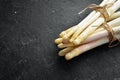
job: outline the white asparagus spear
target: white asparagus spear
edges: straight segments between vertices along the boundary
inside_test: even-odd
[[[64,31],[63,32],[62,34],[60,34],[61,35],[61,37],[56,39],[55,42],[56,44],[59,44],[63,42],[66,44],[69,42],[69,40],[68,41],[65,40],[65,41],[61,37],[64,37],[62,36],[64,34],[64,35],[67,34],[69,31],[73,30],[73,28],[77,27],[77,26],[72,27]],[[118,18],[118,17],[120,17],[120,11],[117,12],[115,13],[112,16],[110,16],[110,21],[111,23],[116,23],[119,20],[120,21]],[[102,31],[104,28],[101,27],[101,28],[100,28],[94,32],[96,32]],[[111,22],[111,20],[116,19],[117,18],[118,20],[116,20]],[[111,24],[108,23],[110,26],[115,27]],[[66,41],[67,43],[65,43]],[[119,21],[118,24],[119,24]],[[117,24],[116,25],[118,26]]]
[[[73,29],[72,27],[72,30],[68,32],[68,33],[63,36],[63,39],[68,39],[70,36],[71,38],[71,36],[77,29],[78,28],[77,25],[76,26],[75,25]]]
[[[58,45],[58,48],[62,48],[74,46],[74,44],[72,43],[65,44],[61,43]]]
[[[63,39],[61,38],[57,38],[56,40],[55,38],[55,43],[58,44],[62,43]]]
[[[112,26],[112,28],[120,25],[120,17],[117,18],[107,23],[111,28]],[[104,27],[103,26],[99,26],[101,27],[99,28],[94,32],[96,33],[104,30]]]
[[[86,48],[86,46],[85,45],[89,45],[91,47],[91,46],[89,45],[90,43],[95,43],[95,41],[97,41],[108,36],[108,32],[104,30],[104,31],[101,32],[96,34],[95,36],[90,37],[89,39],[85,41],[85,43],[79,46],[79,48],[82,47],[81,50],[83,50],[84,49],[84,47]],[[74,52],[75,55],[76,51],[75,52],[71,50],[75,49],[75,47],[71,47],[70,48],[69,47],[62,50],[59,53],[60,56],[64,56],[71,51]],[[120,26],[116,27],[113,28],[113,31],[115,31],[116,35],[117,38],[120,39]],[[87,50],[86,49],[84,51],[81,51],[79,50],[79,53],[81,53]],[[82,47],[84,45],[84,47]],[[96,37],[98,37],[96,38]],[[92,39],[90,40],[90,39]],[[84,45],[84,44],[86,44]],[[89,40],[89,41],[88,40]],[[101,41],[100,41],[101,42]],[[86,43],[87,42],[87,43]],[[93,44],[92,44],[93,45]],[[97,45],[96,45],[97,46]],[[83,49],[82,48],[83,48]]]
[[[84,44],[97,40],[103,38],[101,37],[105,37],[108,36],[108,32],[106,30],[102,30],[104,31],[101,31],[97,33],[93,34],[86,39],[82,44]],[[76,46],[72,43],[64,44],[62,43],[58,45],[58,48],[63,48],[70,47],[74,47]],[[113,30],[115,30],[120,29],[120,26],[116,27],[114,27]]]
[[[60,35],[60,37],[64,37],[62,36],[67,35],[71,34],[71,32],[69,31],[73,30],[77,29],[75,28],[78,27],[78,25],[76,25],[66,30],[61,32]],[[120,17],[120,11],[117,12],[110,16],[110,17],[109,21],[117,18]],[[73,31],[73,32],[74,32],[75,31]],[[71,36],[72,35],[70,35],[70,36]],[[65,36],[65,38],[66,38],[66,37]]]
[[[61,37],[62,37],[68,33],[70,31],[76,27],[78,26],[74,26],[70,28],[64,31],[63,31],[58,35]]]
[[[74,42],[75,45],[79,45],[80,44],[90,35],[103,23],[104,23],[104,19],[105,18],[101,17],[99,18],[88,27],[80,34]],[[119,0],[115,2],[112,7],[108,8],[108,13],[110,17],[111,15],[112,14],[116,11],[116,10],[120,8],[120,4],[119,6],[120,2],[120,0]],[[95,26],[96,26],[96,27],[95,28]]]
[[[93,41],[96,40],[100,39],[100,38],[108,36],[108,32],[105,30],[98,32],[93,34],[86,39],[82,44],[85,44]],[[71,47],[76,46],[72,43],[64,44],[62,43],[57,46],[60,48]],[[112,27],[114,28],[110,27],[115,31],[120,30],[120,25],[116,27]]]
[[[107,32],[104,28],[101,28],[97,30],[85,40],[82,44],[87,43],[94,40],[98,39],[105,36],[105,35],[102,33]],[[114,27],[117,28],[115,27],[120,26],[120,17],[107,23],[110,27],[114,29]],[[102,34],[102,35],[101,36],[101,34]]]
[[[57,47],[60,48],[72,47],[75,46],[73,43],[69,43],[65,44],[61,43],[60,45],[59,43]]]
[[[96,31],[85,40],[82,44],[90,42],[94,40],[96,40],[102,37],[106,36],[107,35],[103,35],[105,34],[103,33],[107,31],[103,28],[101,28]],[[111,28],[117,28],[115,27],[120,26],[120,17],[118,18],[113,20],[107,23]],[[57,46],[60,48],[70,47],[74,46],[76,46],[72,43],[65,44],[61,43]],[[59,39],[59,38],[58,37],[58,39]]]
[[[78,56],[83,53],[87,51],[102,45],[108,43],[109,41],[108,37],[104,37],[102,38],[97,40],[86,44],[81,45],[78,47],[72,50],[72,51],[68,53],[67,52],[65,56],[66,60],[69,60],[77,56]],[[120,41],[120,25],[118,30],[117,28],[115,31],[116,35],[115,35],[117,39],[119,39]]]
[[[63,30],[60,34],[59,33],[60,37],[62,37],[68,33],[72,30],[73,30],[77,27],[79,26],[77,25],[76,25],[72,27],[64,31]],[[120,11],[117,12],[110,16],[110,17],[109,21],[117,18],[120,17]]]
[[[73,27],[70,29],[68,29],[70,30],[63,33],[64,35],[63,39],[66,39],[70,37],[73,33],[73,31],[74,33],[78,26],[77,24],[76,27],[75,25],[73,29]],[[112,15],[111,15],[109,20],[112,20],[117,18],[120,17],[120,11],[117,12]],[[65,35],[65,33],[66,33],[66,34]]]
[[[84,44],[72,50],[71,52],[67,53],[66,52],[65,59],[68,60],[69,60],[77,56],[78,56],[83,53],[94,48],[106,43],[109,41],[107,37],[103,38],[99,40],[94,41],[86,44]]]
[[[84,31],[85,28],[86,30],[87,26],[88,26],[93,22],[99,17],[100,17],[100,12],[97,12],[96,14],[89,17],[88,20],[84,21],[84,23],[82,23],[82,22],[77,25],[79,26],[77,30],[73,35],[70,40],[70,42],[73,42],[77,37],[80,33]],[[117,0],[109,0],[107,4],[112,3],[113,3]],[[101,5],[100,4],[100,6],[101,6]],[[103,6],[103,5],[102,4],[102,6]]]
[[[117,11],[117,12],[112,15],[111,15],[109,20],[112,20],[117,18],[120,17],[120,11]]]
[[[105,30],[94,34],[89,37],[88,36],[88,40],[87,38],[83,43],[83,44],[86,43],[92,42],[92,41],[100,39],[100,38],[108,36],[108,32],[109,31]],[[120,25],[111,29],[115,30],[113,31],[115,31],[119,30],[120,32]]]
[[[78,25],[81,26],[84,24],[86,24],[86,20],[87,21],[96,14],[96,11],[94,11],[90,13],[85,19],[81,21]],[[108,4],[106,3],[110,0],[103,0],[101,4],[100,5],[100,6],[104,6],[106,4]],[[65,37],[66,38],[72,35],[76,30],[76,29],[75,27],[74,31],[70,32],[68,36],[67,34]],[[60,35],[62,36],[62,35],[66,34],[64,33],[66,32],[62,32]],[[78,26],[78,28],[79,28],[79,27]],[[65,34],[63,34],[62,33],[63,33]]]
[[[78,45],[82,44],[82,43],[87,37],[93,33],[94,33],[94,32],[98,27],[99,26],[104,22],[104,18],[100,17],[102,18],[99,18],[94,22],[86,29],[76,38],[78,39],[76,39],[72,42],[76,45]]]
[[[107,37],[108,36],[108,32],[104,30],[104,31],[102,31],[102,33],[101,32],[99,34],[95,34],[95,36],[93,35],[94,37],[91,36],[91,39],[94,39],[90,41],[90,38],[88,39],[89,41],[87,43],[84,43],[84,44],[79,46],[79,50],[78,50],[77,54],[81,54],[86,51],[93,48],[92,46],[96,46],[97,47],[98,44],[99,46],[102,45],[103,43],[107,43],[109,40],[108,39],[103,39],[103,38],[109,38]],[[75,47],[69,47],[62,50],[58,53],[59,54],[59,56],[65,56],[67,53],[69,53],[70,51],[72,51],[71,53],[73,53],[74,52],[75,55],[76,51]],[[117,39],[119,39],[120,40],[120,26],[116,27],[113,28],[113,31],[115,31],[115,35]],[[75,49],[75,52],[71,50]],[[86,45],[88,46],[86,50]],[[99,44],[96,43],[96,40]],[[96,37],[99,37],[99,38],[96,38]],[[106,40],[103,42],[103,40]],[[100,40],[101,38],[102,40]],[[93,45],[91,46],[91,45]],[[102,41],[102,42],[101,41]],[[84,50],[83,49],[84,49]],[[68,56],[67,57],[68,57]],[[67,59],[68,59],[68,58]]]
[[[87,39],[85,40],[84,44],[89,42],[89,43],[94,41],[97,40],[102,39],[100,38],[107,37],[108,36],[108,32],[105,30],[102,31],[97,33],[96,33],[92,35]],[[67,52],[71,52],[69,51],[73,50],[74,47],[69,47],[67,48],[66,48],[60,51],[59,54],[61,56],[65,56],[63,55],[67,54]],[[120,35],[120,26],[116,27],[113,27],[113,31],[116,31],[114,32],[118,35],[116,35],[118,39]],[[116,20],[118,21],[118,19],[113,20],[117,23]],[[112,20],[111,23],[109,21],[109,25],[110,24],[112,24]],[[115,24],[115,23],[114,22],[114,24]],[[64,46],[65,46],[65,45],[64,44]]]
[[[60,51],[59,51],[58,55],[61,56],[65,56],[65,54],[73,50],[75,48],[73,47],[69,47],[64,49]]]

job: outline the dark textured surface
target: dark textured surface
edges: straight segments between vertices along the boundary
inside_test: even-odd
[[[97,48],[85,53],[78,57],[77,57],[70,61],[66,61],[64,58],[60,57],[57,55],[58,49],[54,43],[54,39],[57,38],[58,34],[63,30],[76,24],[82,20],[89,12],[90,11],[85,11],[87,12],[79,16],[77,13],[90,3],[99,3],[102,1],[96,0],[0,0],[0,80],[120,80],[120,45],[116,47],[110,49],[105,45]]]

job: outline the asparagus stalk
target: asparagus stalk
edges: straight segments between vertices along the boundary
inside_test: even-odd
[[[97,30],[91,35],[87,38],[85,40],[82,44],[95,40],[100,38],[106,35],[102,34],[102,33],[107,32],[104,28],[101,28]],[[111,28],[113,28],[117,26],[120,26],[120,17],[107,23]],[[100,35],[101,34],[103,35]]]
[[[78,26],[74,26],[70,28],[64,31],[63,31],[58,35],[61,37],[62,37],[68,33],[70,31],[76,27]]]
[[[77,28],[78,30],[78,25],[80,24],[74,26],[70,29],[66,30],[66,33],[64,30],[61,35],[60,33],[61,36],[61,38],[62,36],[64,40],[68,39],[76,30]],[[116,18],[120,16],[120,12],[117,12],[115,13],[111,16],[109,20],[115,19]],[[63,35],[64,35],[64,36],[63,37]]]
[[[63,39],[67,39],[77,30],[78,26],[77,24],[73,29],[72,27],[72,30],[67,33],[67,34],[63,36]]]
[[[82,44],[90,42],[94,40],[100,39],[101,38],[105,36],[107,36],[103,34],[107,32],[104,28],[101,28],[99,29],[87,38]],[[115,28],[114,27],[116,28],[116,26],[120,26],[120,17],[107,23],[109,25],[110,25],[111,28]],[[76,46],[72,43],[64,44],[62,43],[57,46],[60,48],[62,48]]]
[[[110,17],[110,20],[116,19],[116,18],[120,17],[120,11],[119,11],[115,13]]]
[[[63,41],[63,39],[61,38],[57,38],[56,40],[55,38],[55,43],[58,44],[62,43]]]
[[[79,26],[77,30],[73,35],[70,40],[70,42],[72,42],[76,39],[79,34],[83,32],[86,28],[98,18],[100,17],[100,12],[98,12],[94,15],[93,15],[87,20],[83,23],[81,22],[82,23],[78,24]],[[107,4],[112,3],[113,3],[117,0],[109,0],[107,3]],[[103,6],[106,4],[102,5]],[[101,5],[100,4],[100,6],[101,6]]]
[[[103,20],[106,20],[102,17],[101,17],[99,18],[94,22],[80,34],[77,38],[76,40],[75,38],[74,44],[77,45],[81,44],[86,38],[90,35],[97,29],[98,29],[98,25],[99,26],[106,21]],[[108,8],[108,12],[110,17],[111,15],[112,14],[116,11],[116,10],[120,8],[120,4],[119,6],[120,2],[120,0],[118,0],[118,1],[114,3],[112,7]],[[97,27],[92,27],[95,26]]]
[[[66,54],[74,49],[74,47],[70,47],[66,48],[62,50],[57,54],[60,56],[65,56],[65,54]]]
[[[104,31],[101,31],[97,33],[93,34],[85,40],[82,44],[85,44],[93,41],[96,40],[100,39],[100,38],[108,36],[107,32],[108,33],[106,30],[102,30]],[[76,46],[72,43],[64,44],[62,43],[58,45],[58,48],[63,48],[70,47],[74,47]],[[119,29],[120,27],[114,27],[113,30]],[[120,26],[120,25],[119,24],[119,26]]]
[[[103,28],[103,26],[99,26],[105,22],[105,19],[102,17],[101,17],[99,12],[94,11],[91,13],[91,14],[77,25],[74,26],[62,32],[61,31],[60,38],[56,39],[55,42],[55,43],[58,44],[59,49],[60,48],[66,48],[62,50],[58,53],[60,57],[61,56],[65,56],[66,60],[69,60],[85,52],[101,45],[109,42],[109,35],[108,31]],[[110,3],[113,3],[112,7],[109,7],[107,10],[108,13],[110,17],[108,21],[107,22],[108,25],[113,29],[115,33],[115,37],[120,40],[120,13],[119,11],[115,13],[114,12],[120,8],[120,0],[105,0],[99,5],[103,6]],[[82,31],[77,33],[78,30],[80,30]],[[73,36],[74,38],[72,41]],[[77,34],[77,35],[74,34],[78,33]],[[94,16],[93,13],[93,12],[94,12]],[[83,28],[80,27],[82,26]]]
[[[78,56],[83,53],[94,48],[99,46],[108,42],[110,40],[106,37],[104,38],[103,38],[99,40],[94,41],[86,44],[84,44],[72,50],[72,51],[68,53],[67,52],[65,56],[66,60],[69,60],[77,56]]]
[[[87,44],[82,45],[72,50],[72,51],[68,53],[67,52],[65,56],[66,60],[69,60],[87,51],[102,45],[109,42],[109,39],[106,37],[104,37],[100,39],[89,43]],[[119,38],[120,40],[120,35]]]
[[[97,30],[97,32],[93,34],[85,40],[83,44],[91,42],[102,38],[103,37],[104,37],[108,36],[108,32],[104,29],[103,30],[98,32]],[[112,27],[114,31],[115,31],[119,30],[120,32],[120,26],[119,28],[120,24],[120,17],[116,19],[109,22],[108,21],[108,25],[110,25],[111,29]],[[74,47],[74,44],[72,43],[68,43],[70,44],[59,44],[58,47],[61,48],[70,47]],[[66,54],[65,51],[60,51],[60,55],[61,54]],[[116,26],[118,27],[115,27]],[[66,50],[66,49],[65,48],[65,50]],[[63,56],[64,56],[65,55],[63,55]]]
[[[66,44],[60,43],[58,46],[58,48],[62,48],[75,46],[73,43],[70,43]]]
[[[79,26],[77,25],[76,25],[72,27],[64,31],[63,30],[60,34],[59,33],[60,37],[62,37],[68,33],[72,30],[76,28],[77,27]],[[112,20],[117,18],[120,17],[120,11],[119,11],[115,13],[111,16],[110,15],[110,19],[108,20]],[[70,36],[71,36],[71,35],[70,34]]]
[[[109,32],[105,30],[100,32],[99,32],[90,36],[89,38],[85,40],[83,44],[86,43],[92,42],[92,41],[100,39],[103,37],[105,37],[109,35],[108,33]],[[116,31],[117,31],[118,28],[120,31],[120,26],[117,27],[114,27],[113,30]]]
[[[110,22],[111,22],[111,24],[108,23],[110,26],[114,27],[114,25],[119,26],[117,24],[119,24],[120,22],[119,22],[120,20],[118,19],[118,17],[120,17],[120,11],[119,11],[113,14],[112,16],[110,16]],[[63,38],[61,38],[61,37],[64,37],[62,36],[63,34],[65,35],[66,34],[71,30],[73,30],[73,28],[78,27],[78,26],[74,26],[74,27],[72,27],[66,30],[66,31],[63,31],[63,33],[62,34],[60,34],[61,36],[60,38],[56,39],[55,42],[56,44],[59,44],[62,43],[62,42],[66,44],[68,44],[69,43],[69,39],[67,40],[67,39],[65,39],[63,40]],[[104,28],[102,27],[95,31],[95,32],[98,32],[104,30]],[[118,20],[113,20],[113,19],[116,19],[117,18]],[[112,23],[114,24],[113,26]],[[116,23],[117,21],[118,23]],[[112,22],[111,21],[112,20]],[[115,23],[115,24],[114,23]]]
[[[109,42],[109,38],[108,38],[109,37],[107,31],[105,31],[101,35],[106,35],[102,37],[100,39],[97,39],[97,40],[79,46],[80,46],[74,49],[71,52],[68,53],[67,52],[65,58],[66,58],[66,60],[69,60],[87,51],[92,49],[101,45],[105,44],[104,44]],[[114,30],[115,33],[115,36],[120,41],[120,26],[116,27],[112,29]],[[100,35],[99,36],[100,36]]]
[[[99,28],[97,27],[99,26],[104,22],[104,18],[100,17],[102,18],[100,18],[93,23],[86,29],[85,29],[83,33],[79,34],[81,35],[77,37],[78,38],[74,40],[76,41],[72,42],[76,45],[78,45],[82,43],[88,36],[89,34],[90,36],[93,32],[94,31]]]
[[[111,28],[112,26],[112,28],[120,25],[120,17],[117,18],[107,23]],[[102,26],[96,30],[95,33],[98,32],[105,30],[103,26]]]
[[[94,11],[90,13],[83,21],[79,23],[79,27],[80,26],[86,23],[86,21],[87,21],[91,18],[96,14],[96,11]],[[103,0],[101,4],[100,5],[100,6],[104,6],[109,0]],[[71,35],[66,35],[65,38],[69,37],[70,36],[77,30],[73,30],[75,31],[73,32],[68,33]],[[67,33],[63,32],[59,35],[62,36],[66,34]]]

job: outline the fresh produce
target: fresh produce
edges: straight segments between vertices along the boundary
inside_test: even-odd
[[[89,6],[87,7],[92,9],[95,11],[93,11],[84,19],[78,24],[66,30],[61,32],[59,35],[60,37],[55,40],[55,43],[58,44],[58,48],[65,48],[59,52],[59,56],[65,56],[65,59],[68,60],[69,60],[87,51],[104,44],[106,43],[110,43],[110,45],[111,45],[113,41],[120,41],[120,11],[116,11],[120,8],[120,0],[103,0],[101,4],[99,5],[92,4]]]

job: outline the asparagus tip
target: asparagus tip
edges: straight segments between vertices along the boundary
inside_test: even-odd
[[[56,46],[59,48],[63,48],[63,43],[60,44]]]
[[[67,33],[64,31],[60,33],[59,36],[62,37]]]
[[[63,39],[65,40],[68,39],[68,35],[66,35],[68,34],[64,35]]]
[[[64,56],[64,54],[62,54],[62,51],[59,51],[58,55],[60,56]]]
[[[62,43],[62,38],[59,38],[54,41],[57,45],[58,44]]]
[[[59,41],[58,43],[57,38],[54,42],[56,43],[54,44],[59,44]]]
[[[76,45],[79,45],[80,43],[80,41],[76,40],[75,40],[72,42]]]
[[[68,60],[72,59],[74,57],[69,53],[68,52],[65,56],[65,59]]]
[[[68,41],[73,42],[74,38],[73,40],[72,38]]]

